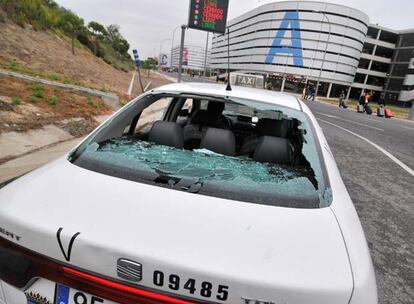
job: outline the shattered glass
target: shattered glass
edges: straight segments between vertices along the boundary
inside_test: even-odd
[[[205,149],[201,149],[193,151],[158,145],[143,141],[124,138],[112,139],[100,144],[90,145],[84,153],[84,157],[117,166],[123,166],[138,171],[156,172],[161,176],[190,180],[194,183],[207,183],[218,191],[223,190],[235,192],[239,191],[253,191],[260,197],[260,193],[273,196],[294,197],[317,197],[317,191],[308,177],[315,175],[310,168],[296,168],[274,164],[269,164],[256,162],[247,157],[233,157],[221,155]]]
[[[237,157],[224,156],[205,149],[200,149],[192,151],[157,145],[123,136],[125,127],[129,128],[134,122],[134,115],[162,98],[171,97],[193,99],[192,94],[186,95],[165,92],[160,94],[148,94],[130,103],[93,133],[84,143],[69,156],[69,160],[80,167],[125,179],[216,197],[270,205],[303,208],[321,208],[329,206],[332,201],[332,195],[325,169],[318,153],[318,142],[311,127],[312,123],[304,113],[295,109],[267,102],[238,98],[226,99],[224,114],[235,119],[240,115],[251,119],[252,124],[263,118],[290,122],[289,128],[296,129],[301,136],[295,139],[296,134],[292,134],[292,147],[299,157],[291,166],[255,162],[250,158],[241,156]],[[207,107],[207,102],[214,97],[207,96],[203,98],[196,95],[202,106]]]

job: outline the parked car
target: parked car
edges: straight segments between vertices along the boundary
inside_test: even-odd
[[[112,303],[212,303],[377,304],[376,283],[369,250],[358,217],[322,131],[308,107],[296,97],[270,91],[239,87],[227,92],[224,85],[188,83],[166,85],[143,94],[129,103],[112,116],[65,156],[10,183],[0,190],[0,303],[14,304],[33,303],[85,304]]]

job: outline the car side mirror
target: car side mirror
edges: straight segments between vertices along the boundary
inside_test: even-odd
[[[182,109],[179,114],[180,117],[189,117],[190,115],[190,113],[188,109]]]

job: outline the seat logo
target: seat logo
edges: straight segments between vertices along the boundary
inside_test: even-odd
[[[120,258],[117,262],[117,274],[120,278],[133,282],[138,282],[142,280],[142,264],[127,259]]]

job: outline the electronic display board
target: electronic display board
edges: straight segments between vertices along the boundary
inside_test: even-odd
[[[190,0],[189,24],[187,25],[191,28],[206,31],[218,33],[225,33],[226,29],[227,15],[228,10],[229,0]]]

